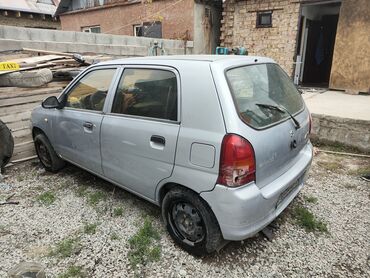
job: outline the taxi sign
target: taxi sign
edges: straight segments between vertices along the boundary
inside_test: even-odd
[[[4,71],[19,70],[20,67],[19,64],[18,64],[14,62],[0,62],[0,71]]]

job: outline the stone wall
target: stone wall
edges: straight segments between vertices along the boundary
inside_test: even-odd
[[[223,3],[223,15],[221,31],[221,45],[229,47],[243,46],[247,48],[250,55],[267,56],[272,58],[280,64],[289,75],[293,75],[294,58],[298,29],[300,5],[299,1],[287,0],[250,0],[246,1],[228,0]],[[262,28],[256,28],[257,11],[272,11],[272,27]]]
[[[2,14],[0,14],[0,25],[5,25],[23,27],[39,28],[50,29],[60,29],[61,25],[60,21],[58,20],[53,20],[50,16],[46,16],[45,20],[41,18],[41,16],[40,15],[36,15],[35,14],[33,18],[28,18],[23,15],[23,13],[21,17],[16,17],[11,15],[5,16]]]
[[[339,143],[346,146],[353,147],[365,152],[370,152],[370,130],[369,128],[370,122],[368,121],[334,117],[326,115],[312,114],[313,123],[312,138],[320,140],[324,142],[335,143]]]

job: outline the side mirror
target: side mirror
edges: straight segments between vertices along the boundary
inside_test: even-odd
[[[47,98],[42,102],[42,107],[46,109],[50,109],[55,108],[59,109],[61,108],[61,104],[55,96],[51,96]]]

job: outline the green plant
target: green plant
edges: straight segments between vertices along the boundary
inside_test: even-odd
[[[118,234],[114,232],[113,232],[110,237],[111,240],[119,240],[120,238]]]
[[[116,207],[118,208],[114,208],[113,212],[113,216],[116,217],[122,216],[123,215],[123,211],[124,211],[122,207]]]
[[[318,199],[316,197],[312,196],[304,196],[304,200],[309,203],[315,203],[313,204],[317,203]]]
[[[321,167],[327,170],[334,172],[340,169],[341,169],[342,166],[343,165],[338,162],[334,161],[320,161],[316,164]]]
[[[293,211],[294,218],[295,218],[298,225],[299,225],[307,231],[310,232],[318,231],[321,232],[325,232],[327,233],[328,231],[326,223],[316,219],[316,217],[307,209],[303,207],[299,206],[297,206]]]
[[[88,203],[93,206],[97,205],[100,201],[105,200],[107,197],[106,193],[105,193],[101,191],[95,191],[97,192],[90,193],[88,197]]]
[[[85,185],[79,185],[76,190],[76,195],[79,197],[83,197],[87,194],[86,193],[88,187]]]
[[[53,192],[52,191],[48,191],[46,192],[45,192],[39,195],[37,198],[39,202],[45,205],[51,205],[56,199],[56,198]]]
[[[51,251],[49,255],[53,256],[58,257],[64,258],[69,257],[74,254],[78,252],[80,247],[79,244],[79,239],[77,238],[68,238],[70,239],[65,239],[61,241],[56,245],[55,249]]]
[[[90,224],[86,223],[84,226],[84,233],[87,234],[95,234],[96,232],[96,228],[97,230],[98,223],[94,223]]]
[[[356,169],[354,169],[350,171],[349,172],[350,175],[358,176],[369,175],[370,173],[370,161],[369,164],[364,166],[360,166]]]
[[[83,272],[83,268],[79,266],[73,266],[75,265],[71,266],[66,270],[67,271],[63,273],[59,275],[58,274],[58,278],[65,278],[76,277],[81,278],[86,277],[85,273]]]
[[[148,218],[145,218],[143,226],[136,234],[129,239],[129,243],[131,249],[128,254],[129,258],[129,261],[134,269],[139,264],[146,264],[147,262],[160,260],[161,250],[159,245],[155,245],[155,241],[160,239],[159,233],[157,232]]]

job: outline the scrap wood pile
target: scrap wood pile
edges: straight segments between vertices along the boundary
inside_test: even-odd
[[[35,155],[30,127],[30,117],[32,109],[41,103],[42,100],[49,96],[53,95],[58,96],[63,89],[81,70],[90,65],[102,61],[114,59],[112,57],[97,55],[85,55],[29,49],[24,49],[21,51],[0,53],[0,120],[3,121],[10,130],[14,139],[14,151],[10,162],[16,162],[31,158]],[[0,154],[2,148],[5,148],[5,143],[0,141]]]

